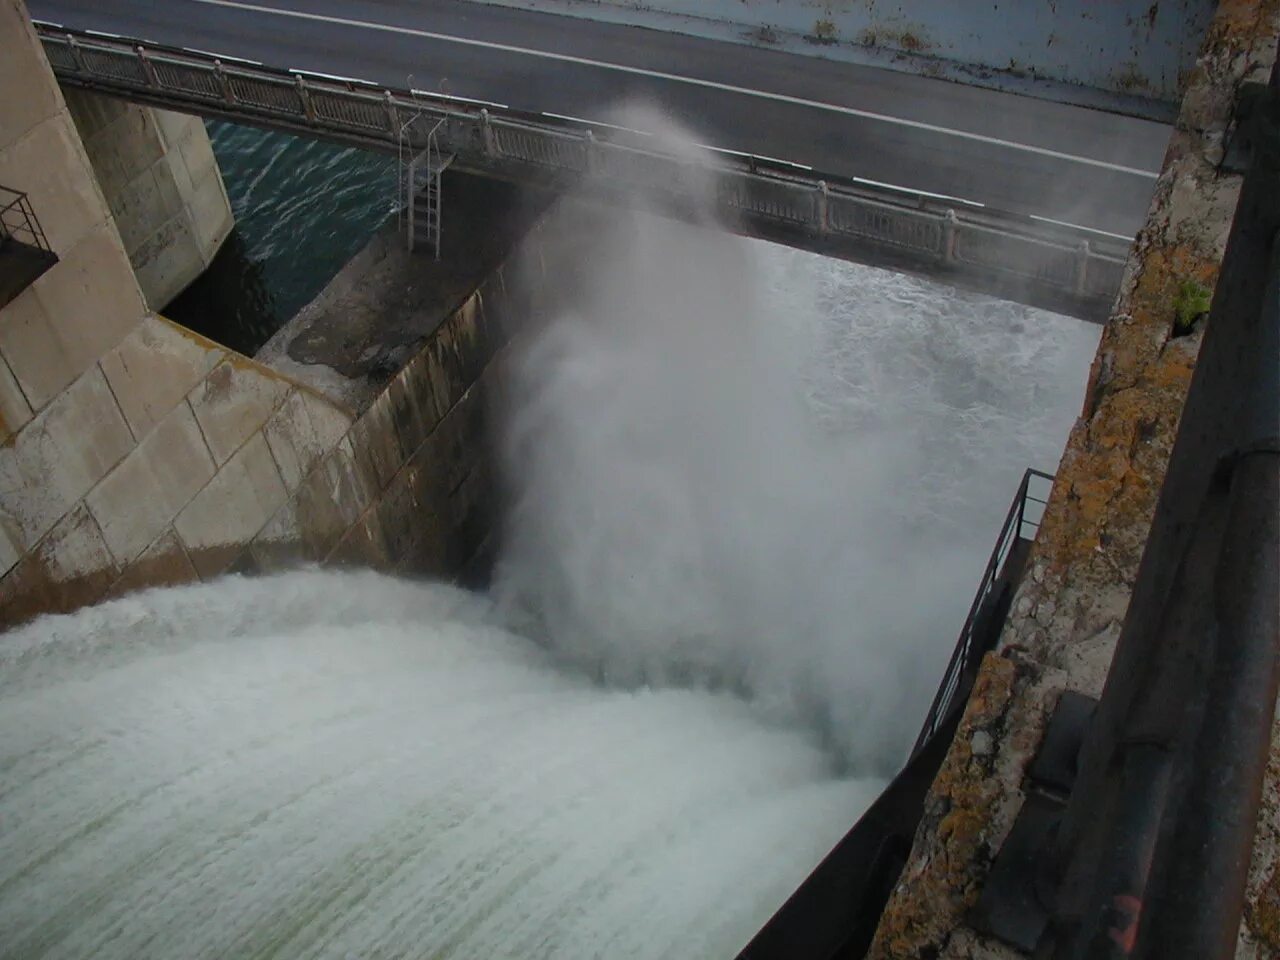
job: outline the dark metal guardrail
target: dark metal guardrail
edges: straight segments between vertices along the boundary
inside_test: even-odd
[[[0,185],[0,242],[12,240],[49,252],[50,248],[46,237],[26,194]]]
[[[913,756],[936,734],[954,708],[961,705],[968,691],[963,681],[967,676],[970,685],[982,656],[995,644],[1007,613],[1008,601],[1019,580],[1025,551],[1035,537],[1054,477],[1039,470],[1027,469],[1011,503],[940,685],[912,751]]]
[[[26,194],[0,185],[0,309],[8,304],[59,260],[53,252]]]
[[[698,194],[689,186],[706,184],[707,163],[657,148],[631,133],[506,109],[489,109],[447,98],[220,59],[209,54],[37,24],[37,30],[59,81],[158,106],[330,138],[371,148],[415,154],[426,147],[429,131],[438,130],[440,151],[455,155],[458,169],[525,181],[561,183],[586,181],[681,204]],[[708,168],[715,178],[717,206],[750,230],[791,245],[944,277],[1002,296],[1104,323],[1120,284],[1130,242],[1106,234],[834,176],[826,176],[780,162],[719,151]]]
[[[949,749],[980,659],[996,642],[1053,481],[1050,474],[1028,468],[1010,506],[946,672],[919,737],[905,766],[836,846],[739,955],[738,960],[853,960],[864,955],[908,857],[929,789]]]

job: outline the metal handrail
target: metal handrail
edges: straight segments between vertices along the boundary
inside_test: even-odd
[[[1017,491],[1010,505],[942,680],[911,753],[914,757],[943,725],[956,701],[963,675],[973,666],[976,622],[983,605],[993,592],[1008,557],[1019,540],[1033,540],[1040,523],[1042,510],[1031,519],[1028,515],[1028,504],[1044,505],[1048,499],[1031,496],[1030,486],[1033,476],[1052,483],[1054,475],[1028,468],[1024,473]]]
[[[594,130],[588,124],[444,97],[230,61],[209,54],[38,24],[37,29],[58,80],[156,105],[325,136],[382,150],[399,151],[406,120],[422,115],[439,129],[441,151],[454,155],[461,169],[517,178],[587,178],[683,202],[690,157],[658,149],[621,129]],[[905,255],[922,269],[985,277],[998,286],[1053,300],[1083,319],[1104,320],[1119,286],[1130,242],[1087,230],[819,172],[764,158],[718,151],[705,166],[717,176],[721,208],[785,230],[800,229],[827,242],[867,245],[889,257]],[[410,154],[428,147],[413,124]]]
[[[46,236],[32,208],[26,193],[0,185],[0,243],[11,239],[47,251],[51,250]]]

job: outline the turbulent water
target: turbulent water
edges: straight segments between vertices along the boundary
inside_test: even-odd
[[[516,339],[508,415],[498,428],[511,509],[491,597],[369,574],[308,572],[143,593],[67,617],[45,618],[0,639],[0,959],[165,957],[732,957],[873,799],[913,738],[1023,467],[1053,467],[1080,397],[1098,332],[1075,321],[897,276],[631,213],[592,237],[553,309]]]
[[[891,775],[914,740],[1009,502],[1026,465],[1053,466],[1075,412],[1098,330],[1072,320],[848,264],[631,212],[596,228],[562,306],[516,355],[504,469],[515,488],[495,592],[544,641],[613,683],[692,683],[739,690],[782,716],[811,722],[853,769]]]
[[[730,696],[679,690],[608,690],[557,667],[543,651],[503,630],[483,599],[446,588],[407,584],[372,575],[301,573],[271,580],[235,581],[147,594],[8,634],[0,647],[0,956],[9,957],[731,957],[875,795],[876,781],[835,778],[831,761],[803,731],[764,723],[745,703]]]

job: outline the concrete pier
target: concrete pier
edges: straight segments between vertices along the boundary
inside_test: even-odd
[[[209,266],[235,222],[204,122],[198,117],[142,106],[82,90],[69,90],[62,92],[149,307],[161,310]]]

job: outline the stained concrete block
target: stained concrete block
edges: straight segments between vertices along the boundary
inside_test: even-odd
[[[161,586],[174,586],[199,580],[198,575],[174,530],[166,528],[162,534],[127,568],[109,589],[108,596],[114,598],[145,588]]]
[[[72,248],[61,251],[61,261],[0,312],[0,348],[30,402],[39,409],[106,351],[120,342],[139,322],[146,310],[124,253],[109,221],[105,221],[86,233]]]
[[[0,351],[24,393],[37,410],[42,408],[77,377],[80,372],[61,340],[34,288],[29,288],[0,311]]]
[[[216,461],[220,465],[226,462],[249,436],[263,426],[290,390],[289,384],[242,360],[228,359],[219,364],[191,393],[190,399],[193,410]]]
[[[0,582],[0,630],[43,613],[70,611],[101,599],[118,576],[118,571],[89,511],[82,504],[64,517],[35,549],[16,565]]]
[[[62,261],[38,279],[34,286],[52,325],[58,330],[61,341],[79,372],[117,344],[138,325],[147,309],[126,255],[112,224],[104,222],[86,234],[72,249],[64,252]]]
[[[206,268],[234,222],[218,173],[212,148],[202,123],[190,117],[173,117],[153,108],[128,105],[122,113],[106,116],[106,98],[83,90],[68,93],[86,150],[145,296],[153,308],[161,309]],[[193,180],[187,163],[196,163],[201,176]]]
[[[14,377],[8,364],[0,353],[0,444],[5,441],[29,421],[33,413],[31,407]]]
[[[32,77],[48,78],[48,65],[40,44],[34,36],[30,21],[22,7],[10,2],[0,3],[0,90],[15,92],[21,91],[21,95],[6,96],[4,110],[0,112],[0,144],[8,144],[18,139],[43,120],[55,115],[61,108],[54,82],[32,82]]]
[[[390,564],[390,558],[376,513],[371,512],[364,516],[348,531],[326,561],[336,566],[384,568]]]
[[[366,460],[371,466],[379,488],[385,487],[406,459],[395,429],[388,395],[385,391],[374,400],[369,409],[353,424],[350,434],[357,454]]]
[[[128,565],[155,541],[178,513],[214,475],[215,465],[189,405],[183,401],[167,415],[119,465],[89,493],[87,502],[115,559],[122,567]]]
[[[200,117],[175,111],[155,109],[153,115],[166,146],[171,151],[176,150],[182,142],[199,133],[205,133],[204,121]]]
[[[189,392],[227,355],[212,343],[160,318],[149,316],[116,348],[102,358],[101,365],[134,434],[141,438]]]
[[[43,536],[54,524],[128,453],[134,443],[100,369],[94,366],[18,433],[11,444],[0,448],[0,511],[18,532],[23,546],[30,546]]]
[[[39,124],[20,139],[0,149],[0,183],[25,192],[54,252],[61,256],[91,229],[107,220],[108,209],[98,188],[89,164],[67,114],[60,114]],[[36,85],[27,80],[12,89],[25,91]],[[6,102],[21,98],[9,97]]]
[[[329,452],[350,427],[351,418],[332,404],[304,389],[294,389],[264,426],[263,432],[271,449],[287,489],[293,492],[319,458]]]
[[[131,259],[139,284],[146,293],[148,303],[157,308],[170,303],[197,275],[195,264],[203,264],[202,254],[190,224],[184,217],[174,217],[159,226],[143,241],[131,248]]]
[[[21,546],[16,542],[5,524],[0,523],[0,576],[8,573],[19,560],[22,554]]]
[[[207,137],[203,140],[197,136],[186,136],[177,141],[178,153],[186,169],[192,183],[198,188],[217,173],[216,157],[208,145]]]
[[[210,261],[234,225],[234,219],[221,177],[215,167],[201,179],[193,178],[193,188],[188,201],[188,209],[198,242],[205,255],[205,262]],[[212,162],[212,152],[210,148],[209,153]]]
[[[207,579],[222,573],[286,500],[286,492],[266,441],[258,432],[234,454],[175,520],[174,526],[201,578]]]

